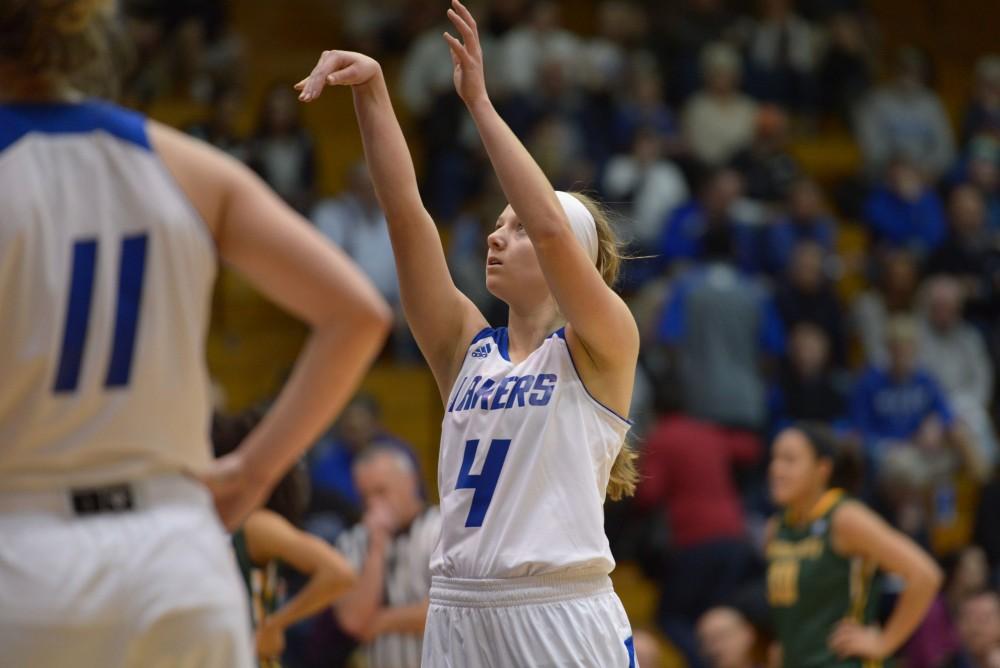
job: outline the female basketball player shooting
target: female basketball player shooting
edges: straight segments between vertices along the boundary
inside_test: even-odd
[[[544,174],[492,106],[486,90],[476,24],[468,10],[456,1],[448,14],[464,40],[446,36],[455,65],[454,84],[473,117],[510,204],[500,215],[488,244],[486,279],[489,290],[510,305],[508,327],[494,330],[450,278],[436,229],[419,196],[413,167],[377,62],[357,53],[326,51],[310,76],[297,85],[303,101],[314,100],[327,84],[352,86],[357,116],[377,193],[388,218],[407,319],[437,381],[445,407],[438,475],[443,533],[431,566],[433,578],[423,652],[423,665],[463,667],[531,665],[628,666],[632,661],[630,624],[607,576],[614,565],[603,529],[602,501],[631,492],[635,477],[631,454],[623,445],[639,344],[637,327],[626,305],[611,288],[620,258],[608,223],[591,201],[579,195],[553,191]]]
[[[0,664],[16,666],[252,666],[246,597],[208,489],[191,476],[198,473],[211,488],[225,523],[235,525],[257,504],[348,399],[388,331],[388,309],[362,275],[244,167],[218,151],[122,108],[86,98],[75,82],[81,72],[114,62],[108,46],[115,22],[114,0],[0,0],[0,322],[0,632]],[[271,411],[235,453],[213,465],[209,443],[210,385],[204,358],[213,282],[220,257],[275,301],[313,327],[293,374]],[[108,84],[110,68],[97,83]]]

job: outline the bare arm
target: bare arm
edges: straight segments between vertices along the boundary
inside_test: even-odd
[[[378,198],[386,216],[398,271],[402,305],[415,338],[434,374],[443,397],[448,394],[463,358],[466,346],[475,334],[488,324],[469,299],[458,290],[450,275],[437,229],[421,200],[411,156],[394,112],[381,69],[374,60],[357,53],[338,51],[326,51],[308,78],[298,85],[303,102],[316,99],[326,85],[352,85],[355,108],[366,157]]]
[[[309,576],[308,584],[291,599],[264,620],[264,624],[283,630],[297,622],[310,616],[329,606],[332,601],[345,592],[356,582],[356,574],[345,558],[325,541],[297,529],[281,516],[269,510],[258,510],[251,514],[244,525],[248,551],[251,561],[261,566],[273,560],[279,560],[303,574]]]
[[[373,639],[381,635],[393,633],[398,634],[423,635],[429,603],[429,598],[417,603],[383,608],[376,613],[368,631],[365,636],[365,640],[369,642]]]
[[[281,201],[249,169],[219,151],[159,124],[150,124],[150,135],[156,150],[208,226],[223,260],[235,268],[266,296],[313,328],[289,379],[268,414],[234,453],[218,461],[203,478],[215,495],[220,515],[229,527],[235,526],[265,499],[271,487],[303,453],[349,399],[383,343],[392,313],[371,284],[344,254],[324,240],[308,223]]]
[[[531,240],[550,289],[570,326],[567,330],[581,343],[593,367],[600,371],[627,369],[632,378],[638,354],[639,336],[633,316],[619,296],[607,286],[588,254],[576,239],[552,186],[531,156],[494,108],[486,92],[482,55],[475,21],[467,9],[457,0],[453,0],[449,17],[463,37],[464,44],[453,36],[446,34],[454,63],[456,88],[470,111],[505,194]]]
[[[364,521],[367,529],[367,551],[358,580],[349,592],[334,604],[334,612],[336,619],[345,632],[359,639],[365,639],[382,604],[384,587],[386,553],[391,539],[385,515],[376,509],[370,509],[366,514]]]
[[[896,652],[920,624],[939,589],[942,581],[941,571],[931,558],[916,545],[860,503],[849,502],[842,505],[834,514],[832,528],[833,543],[836,550],[842,554],[862,557],[875,563],[883,570],[897,575],[905,581],[905,588],[896,603],[892,613],[882,630],[865,628],[851,621],[842,622],[830,636],[830,647],[842,657],[853,656],[876,659],[889,657]]]

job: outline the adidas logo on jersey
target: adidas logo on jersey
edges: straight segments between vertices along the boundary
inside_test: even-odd
[[[472,357],[477,358],[487,358],[491,351],[491,345],[487,343],[475,349],[471,354]]]

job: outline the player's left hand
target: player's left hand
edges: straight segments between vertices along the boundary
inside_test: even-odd
[[[452,0],[452,7],[446,14],[462,37],[462,41],[448,33],[443,34],[448,44],[454,66],[454,83],[457,93],[467,105],[471,105],[488,97],[486,89],[482,50],[479,39],[477,25],[470,11],[458,0]]]
[[[284,651],[285,647],[285,643],[284,630],[276,624],[271,623],[265,618],[260,624],[256,630],[256,645],[258,656],[262,659],[278,659]]]
[[[841,658],[852,657],[875,660],[885,659],[889,653],[885,646],[884,637],[880,629],[874,626],[864,626],[850,620],[843,620],[836,627],[828,639],[828,644],[831,650]]]

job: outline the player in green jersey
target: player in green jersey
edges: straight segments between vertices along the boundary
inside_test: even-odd
[[[895,653],[921,622],[941,583],[941,569],[918,546],[844,491],[858,466],[824,426],[805,424],[784,430],[775,440],[769,474],[772,499],[784,512],[767,527],[768,594],[785,668],[876,668]],[[892,573],[904,580],[904,589],[884,627],[875,625],[874,607],[877,594],[873,585],[877,571]]]

